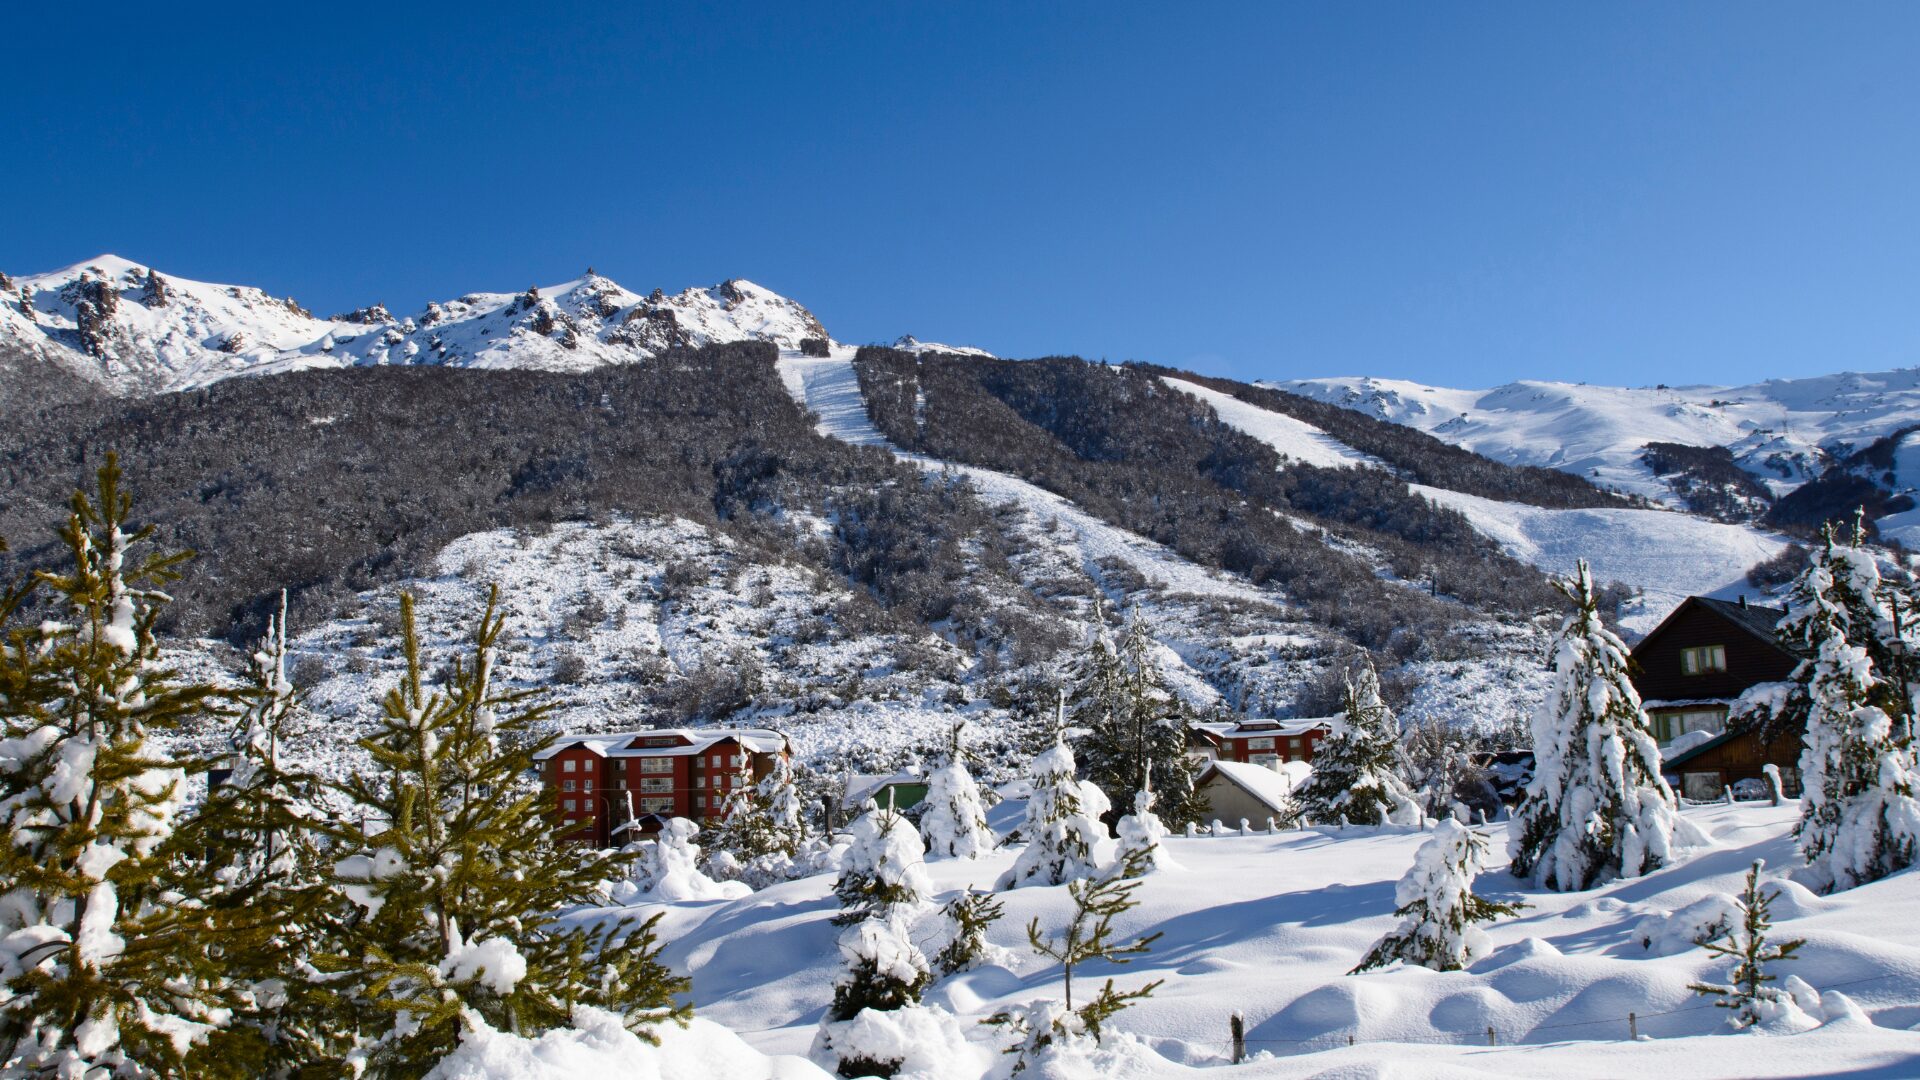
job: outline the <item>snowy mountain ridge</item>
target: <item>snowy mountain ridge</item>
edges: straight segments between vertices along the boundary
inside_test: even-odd
[[[1263,384],[1418,429],[1503,463],[1547,466],[1586,476],[1605,486],[1658,499],[1669,499],[1673,492],[1640,458],[1650,441],[1729,449],[1734,461],[1779,496],[1818,476],[1835,460],[1901,428],[1920,423],[1920,368],[1876,373],[1847,372],[1801,379],[1774,379],[1738,387],[1694,386],[1616,387],[1526,379],[1490,389],[1461,389],[1364,376],[1280,381]]]
[[[432,304],[413,316],[397,317],[381,304],[324,317],[256,288],[191,281],[110,254],[55,271],[12,279],[0,274],[0,343],[52,362],[64,370],[122,394],[189,389],[237,375],[368,365],[435,365],[570,372],[647,360],[669,349],[758,339],[797,349],[804,339],[829,337],[818,319],[802,305],[742,278],[668,295],[657,289],[643,297],[592,271],[562,284],[512,293],[479,292]]]

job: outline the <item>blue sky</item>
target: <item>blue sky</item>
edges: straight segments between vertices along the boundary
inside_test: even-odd
[[[450,5],[445,14],[407,8],[30,5],[8,13],[0,53],[13,91],[0,153],[0,270],[33,272],[111,251],[189,278],[256,284],[329,312],[376,301],[411,311],[433,298],[567,280],[589,265],[641,291],[747,277],[805,302],[844,341],[886,340],[905,332],[1020,357],[1058,353],[1153,360],[1252,379],[1364,373],[1467,386],[1531,377],[1622,383],[1730,381],[1920,363],[1920,5],[1740,4],[819,5]]]

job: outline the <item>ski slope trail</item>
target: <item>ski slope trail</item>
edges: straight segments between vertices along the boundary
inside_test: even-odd
[[[856,445],[887,447],[898,457],[931,471],[964,476],[990,505],[1011,502],[1022,507],[1055,544],[1061,543],[1060,530],[1067,532],[1066,543],[1076,550],[1084,571],[1099,581],[1098,564],[1116,559],[1167,592],[1230,597],[1266,604],[1281,603],[1281,595],[1200,567],[1156,543],[1087,514],[1065,498],[1009,474],[903,451],[891,444],[869,419],[852,360],[854,349],[835,347],[826,359],[783,350],[778,363],[781,380],[796,401],[816,414],[819,433]]]
[[[1313,466],[1335,468],[1360,466],[1382,469],[1389,468],[1384,462],[1349,446],[1316,426],[1288,415],[1261,408],[1219,391],[1174,377],[1162,376],[1162,382],[1171,388],[1196,398],[1211,406],[1222,422],[1264,442],[1286,458]]]
[[[1553,509],[1487,498],[1423,485],[1410,485],[1410,489],[1440,506],[1460,512],[1479,531],[1516,558],[1551,573],[1567,573],[1581,559],[1587,560],[1598,580],[1620,582],[1644,593],[1622,624],[1631,631],[1644,634],[1687,595],[1732,596],[1758,593],[1745,582],[1746,569],[1781,552],[1786,539],[1743,526],[1714,522],[1680,512],[1623,508]],[[1168,383],[1209,403],[1223,423],[1268,444],[1281,454],[1318,466],[1384,465],[1301,421],[1180,380]]]

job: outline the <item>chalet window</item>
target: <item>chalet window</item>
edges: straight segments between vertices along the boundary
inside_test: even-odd
[[[641,771],[645,773],[670,773],[672,769],[672,760],[667,758],[647,758],[641,760]]]
[[[576,790],[576,782],[572,779],[565,779],[562,784],[562,790],[569,792]]]
[[[730,757],[729,763],[732,767],[737,768],[743,767],[746,763],[746,756],[743,754],[735,754]]]
[[[1287,741],[1287,745],[1289,750],[1297,751],[1300,747],[1301,740],[1296,737],[1290,737]]]
[[[1688,675],[1696,675],[1726,671],[1725,645],[1708,645],[1683,649],[1681,653],[1682,673]]]
[[[1260,737],[1258,738],[1252,738],[1248,740],[1249,749],[1258,750],[1269,750],[1275,747],[1275,739],[1271,737]]]
[[[576,771],[576,761],[568,758],[563,765],[563,771],[568,772]]]
[[[1262,766],[1270,767],[1280,761],[1279,755],[1270,753],[1265,754],[1256,754],[1251,757],[1251,763]]]

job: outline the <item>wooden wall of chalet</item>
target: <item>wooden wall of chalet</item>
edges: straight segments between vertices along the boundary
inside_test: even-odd
[[[1787,679],[1796,663],[1791,656],[1755,638],[1752,632],[1703,605],[1690,602],[1660,629],[1633,650],[1638,669],[1632,681],[1643,700],[1685,700],[1736,697],[1750,685]],[[1686,648],[1716,644],[1726,647],[1727,670],[1701,675],[1682,674],[1682,651]]]
[[[1763,774],[1763,766],[1770,763],[1780,768],[1787,796],[1797,797],[1799,790],[1797,770],[1802,740],[1785,735],[1765,745],[1753,734],[1743,734],[1727,740],[1673,766],[1671,771],[1683,778],[1686,774],[1719,773],[1719,778],[1708,797],[1717,796],[1720,788],[1744,779],[1760,779]]]

